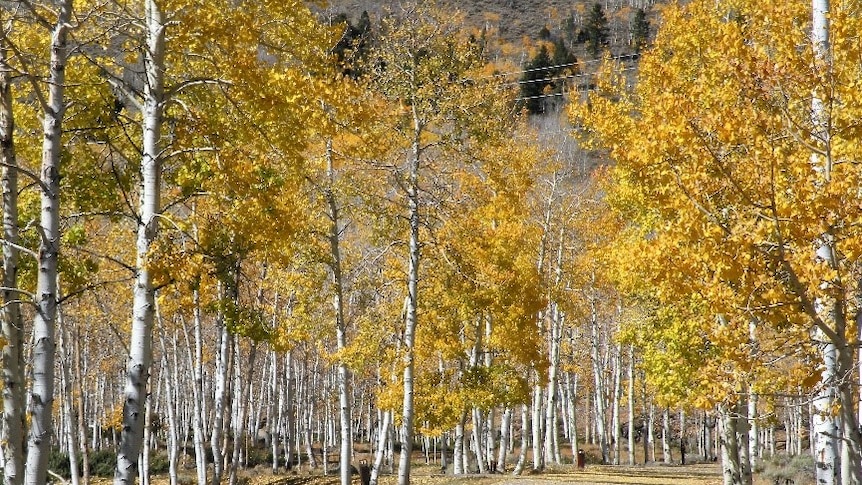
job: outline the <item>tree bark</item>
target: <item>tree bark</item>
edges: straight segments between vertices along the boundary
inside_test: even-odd
[[[509,442],[511,438],[510,433],[512,414],[512,407],[507,406],[504,411],[501,420],[500,435],[500,439],[496,462],[496,470],[505,474],[506,468],[507,450],[509,446]]]
[[[57,320],[60,331],[59,338],[59,346],[61,374],[62,402],[62,408],[63,416],[66,422],[65,431],[65,440],[68,447],[68,451],[70,470],[70,485],[78,485],[80,481],[80,474],[78,466],[78,454],[79,450],[78,439],[78,418],[73,396],[70,367],[72,357],[69,349],[70,341],[68,332],[63,317],[62,309],[58,305],[57,314]]]
[[[398,485],[409,485],[414,431],[414,342],[417,323],[418,303],[418,289],[420,254],[420,207],[418,182],[421,152],[420,137],[424,130],[414,104],[413,123],[414,131],[411,152],[409,159],[408,190],[409,219],[408,290],[406,309],[404,337],[402,345],[403,359],[403,412],[402,416],[401,449],[398,474]]]
[[[62,126],[65,110],[66,63],[68,54],[67,37],[72,17],[73,0],[63,0],[57,5],[58,17],[52,33],[47,105],[43,107],[43,143],[42,147],[40,241],[38,260],[38,273],[35,292],[36,308],[33,325],[32,382],[29,413],[30,421],[24,482],[28,485],[41,485],[47,481],[47,466],[51,440],[54,384],[56,311],[58,298],[57,283],[60,242],[60,157],[62,149]]]
[[[327,140],[326,152],[328,184],[325,190],[325,195],[329,209],[330,227],[329,237],[331,262],[330,268],[334,289],[333,304],[335,312],[336,339],[337,349],[343,352],[347,347],[346,328],[344,318],[344,285],[341,260],[340,240],[341,236],[340,217],[340,212],[333,188],[335,181],[335,172],[332,157],[332,140]],[[352,437],[351,382],[351,375],[346,363],[342,360],[337,364],[339,395],[340,453],[339,465],[341,485],[350,485],[351,481]]]
[[[463,411],[457,424],[456,424],[453,448],[453,475],[461,475],[466,473],[466,464],[464,458],[464,450],[465,430],[466,426],[467,412]]]
[[[204,388],[203,383],[203,346],[201,330],[202,324],[201,320],[200,297],[199,291],[196,287],[192,293],[192,301],[194,346],[193,350],[186,327],[184,331],[189,364],[193,371],[192,394],[193,401],[192,406],[192,417],[193,439],[195,454],[196,475],[198,485],[206,485],[207,479],[203,403]]]
[[[372,468],[370,478],[370,485],[377,485],[381,468],[382,468],[387,446],[387,442],[389,435],[389,429],[391,425],[392,411],[385,411],[383,414],[383,418],[379,426],[377,451]]]
[[[18,221],[18,172],[14,141],[14,125],[12,84],[13,70],[8,64],[10,53],[4,38],[0,46],[0,160],[2,173],[3,221],[3,274],[2,306],[0,306],[0,330],[5,343],[2,347],[2,391],[3,413],[0,429],[0,447],[3,457],[3,481],[5,485],[22,485],[24,478],[25,391],[23,345],[23,320],[20,307],[21,295],[15,290],[18,286],[18,264],[19,252],[17,247],[20,243]]]
[[[634,466],[636,462],[635,455],[635,442],[634,438],[635,430],[634,403],[635,399],[634,386],[634,380],[635,376],[634,369],[634,346],[629,344],[629,355],[627,371],[628,383],[627,389],[628,403],[628,461],[630,466]]]
[[[154,288],[148,260],[151,247],[158,233],[158,216],[160,209],[160,196],[162,141],[161,136],[164,105],[165,37],[165,25],[160,7],[155,0],[145,0],[145,11],[146,47],[144,51],[144,62],[146,78],[143,97],[143,155],[141,163],[140,207],[138,212],[136,275],[134,290],[131,339],[124,398],[124,414],[121,441],[117,456],[117,466],[114,479],[115,485],[131,484],[135,480],[138,457],[142,444],[145,406],[152,355],[152,335],[154,316]]]
[[[228,363],[232,346],[232,337],[225,324],[223,315],[217,315],[216,320],[217,327],[216,331],[219,336],[218,352],[216,356],[215,372],[213,422],[210,442],[213,456],[213,485],[220,485],[223,472],[224,451],[222,447],[222,441],[224,430],[224,419],[227,395]]]
[[[233,444],[232,457],[229,468],[229,485],[237,485],[237,470],[240,465],[240,454],[245,440],[247,428],[247,417],[251,392],[251,383],[253,382],[258,343],[253,341],[250,346],[247,365],[247,374],[243,375],[240,344],[235,345],[235,369],[234,398],[238,405],[237,414],[233,424]]]
[[[719,409],[721,450],[722,462],[722,472],[724,485],[744,485],[742,465],[740,461],[738,435],[737,431],[738,419],[735,415],[737,406],[735,405],[729,409],[723,405]]]
[[[669,412],[668,408],[664,408],[662,416],[662,443],[663,459],[664,463],[668,464],[672,463],[672,457],[670,443],[670,435]]]
[[[521,414],[520,448],[519,454],[513,471],[513,475],[519,475],[522,473],[526,460],[526,456],[528,444],[527,443],[530,432],[530,424],[528,408],[526,405],[522,405]]]
[[[534,388],[532,403],[532,438],[533,470],[540,470],[544,469],[543,436],[542,421],[543,390],[541,386],[537,384]]]
[[[551,462],[559,464],[554,452],[554,445],[557,432],[556,419],[558,376],[558,371],[560,356],[561,324],[558,306],[552,303],[548,309],[550,328],[549,339],[549,358],[550,366],[548,372],[548,380],[546,393],[545,414],[544,458],[545,463]]]

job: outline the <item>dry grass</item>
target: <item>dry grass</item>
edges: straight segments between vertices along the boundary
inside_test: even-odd
[[[589,465],[583,470],[578,470],[571,466],[557,467],[544,473],[534,473],[517,476],[499,474],[491,475],[468,475],[456,476],[435,474],[440,468],[429,466],[417,466],[411,477],[411,485],[532,485],[591,484],[650,485],[718,485],[722,482],[718,466],[713,464],[700,464],[683,466],[661,466],[655,465],[634,467]],[[339,481],[337,476],[320,476],[318,471],[313,473],[303,472],[294,474],[272,475],[270,471],[265,469],[242,471],[240,483],[248,485],[338,485]],[[380,477],[379,485],[395,485],[398,479],[393,474]],[[184,471],[180,478],[181,484],[195,484],[195,478],[193,474]],[[167,477],[160,476],[151,478],[151,485],[168,485]],[[104,485],[112,482],[109,479],[92,480],[93,485]],[[353,485],[360,485],[358,476],[354,476]]]

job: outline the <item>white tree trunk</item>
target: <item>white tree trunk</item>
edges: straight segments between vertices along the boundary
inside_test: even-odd
[[[622,372],[621,351],[620,347],[615,345],[614,348],[614,355],[612,362],[614,369],[614,385],[612,405],[613,441],[613,465],[619,465],[621,458],[621,432],[620,409],[620,404],[622,392],[621,388]]]
[[[210,442],[213,456],[213,483],[220,483],[223,472],[224,451],[222,447],[222,441],[224,430],[224,422],[227,394],[228,366],[232,344],[232,337],[225,324],[223,315],[219,315],[216,320],[217,326],[216,332],[219,338],[218,352],[216,356],[215,373],[213,423]]]
[[[737,406],[734,405],[731,409],[722,406],[719,410],[720,427],[719,432],[721,444],[722,472],[724,485],[744,485],[742,465],[739,460],[739,448],[737,428],[738,419],[735,415]]]
[[[38,272],[35,294],[36,306],[33,325],[32,384],[29,400],[30,423],[24,481],[28,485],[43,485],[47,479],[47,465],[52,433],[52,413],[54,393],[55,339],[56,311],[58,298],[57,283],[60,240],[59,192],[60,188],[60,156],[62,148],[62,126],[65,110],[65,92],[67,52],[67,37],[72,17],[73,4],[71,0],[63,0],[57,5],[58,17],[52,33],[47,105],[43,107],[43,136],[41,178],[41,213],[39,229],[40,237]]]
[[[284,388],[282,409],[286,408],[283,436],[283,444],[285,460],[285,468],[289,470],[292,466],[293,460],[293,445],[296,434],[296,407],[294,406],[296,381],[293,369],[293,357],[291,351],[287,351],[285,357],[284,370],[285,368],[285,384]]]
[[[520,448],[519,454],[513,471],[513,475],[519,475],[522,473],[526,460],[526,454],[528,445],[527,443],[530,432],[530,423],[528,409],[527,405],[522,405],[521,414]]]
[[[420,147],[420,139],[423,129],[414,105],[414,133],[409,163],[408,186],[409,221],[408,288],[404,335],[402,344],[403,360],[403,394],[401,450],[398,473],[398,485],[409,485],[413,445],[414,427],[414,342],[417,322],[420,251],[420,208],[418,179],[421,152]]]
[[[668,464],[672,463],[672,457],[670,445],[670,435],[669,412],[668,408],[665,408],[662,415],[662,443],[663,459],[664,463]]]
[[[79,485],[80,475],[78,465],[78,453],[79,449],[77,432],[78,417],[75,413],[76,409],[73,396],[70,367],[72,358],[69,348],[70,342],[69,335],[63,319],[62,309],[58,304],[57,313],[57,320],[60,331],[59,338],[59,349],[60,357],[63,417],[66,421],[65,432],[65,441],[68,447],[68,452],[70,468],[70,479],[71,485]],[[58,291],[60,286],[58,282]]]
[[[80,452],[81,456],[81,465],[82,481],[84,485],[89,485],[90,481],[89,458],[89,450],[86,419],[87,411],[86,403],[89,399],[85,398],[84,385],[82,375],[86,375],[86,369],[82,372],[81,342],[80,329],[76,324],[74,331],[74,338],[72,338],[74,353],[74,372],[73,383],[76,393],[79,397],[77,400],[78,432]]]
[[[141,164],[140,206],[138,215],[137,240],[136,280],[134,290],[131,338],[124,396],[124,413],[122,437],[117,456],[117,465],[114,481],[115,485],[130,484],[134,482],[137,470],[137,463],[142,444],[145,406],[152,355],[152,334],[154,315],[154,289],[148,261],[150,249],[158,233],[158,216],[160,209],[161,158],[162,144],[161,135],[164,109],[165,27],[161,11],[155,0],[145,0],[145,11],[146,47],[144,51],[144,64],[147,81],[144,85],[143,104],[143,154]]]
[[[636,462],[635,455],[635,443],[634,438],[635,430],[634,403],[635,399],[634,384],[635,373],[634,372],[634,346],[629,344],[629,355],[627,372],[628,382],[627,390],[628,402],[628,461],[630,466],[634,466]]]
[[[193,351],[189,339],[187,329],[184,328],[189,364],[193,371],[192,394],[193,401],[192,416],[193,439],[195,454],[196,475],[198,485],[206,485],[207,480],[204,420],[203,407],[203,346],[201,330],[202,324],[201,320],[200,297],[197,287],[192,293],[193,309],[193,321],[194,347]]]
[[[335,312],[336,340],[338,350],[343,351],[347,346],[346,328],[344,318],[344,284],[341,264],[340,243],[341,232],[340,221],[340,212],[333,188],[335,181],[335,172],[332,157],[332,140],[327,140],[326,152],[328,184],[325,190],[325,195],[329,209],[330,227],[329,237],[331,262],[330,267],[334,289],[333,305]],[[349,369],[343,361],[339,361],[338,366],[340,443],[340,479],[341,485],[350,485],[351,481],[352,438],[351,377]]]
[[[453,475],[461,475],[466,473],[466,464],[464,458],[464,447],[465,431],[467,414],[464,410],[456,426],[453,447]]]
[[[482,435],[483,422],[482,424],[482,414],[480,409],[474,407],[472,411],[472,417],[473,421],[472,432],[473,439],[472,440],[473,450],[476,457],[476,464],[480,474],[485,474],[487,470],[486,467],[486,459],[484,455],[484,438]]]
[[[752,467],[750,451],[750,441],[751,437],[750,430],[748,410],[748,399],[742,398],[737,406],[738,419],[736,424],[737,442],[741,475],[741,478],[744,485],[751,485],[752,481]]]
[[[549,359],[548,380],[546,394],[545,413],[544,460],[545,464],[551,462],[559,464],[555,457],[554,448],[555,438],[557,433],[556,418],[558,378],[558,370],[560,358],[561,323],[557,305],[552,303],[548,310],[550,327],[549,342]]]
[[[159,330],[159,341],[162,353],[162,372],[165,376],[165,404],[167,408],[167,447],[169,462],[169,477],[170,485],[177,485],[178,479],[178,460],[180,449],[178,426],[177,408],[180,400],[178,354],[176,346],[177,338],[172,339],[173,343],[172,352],[173,362],[169,357],[168,347],[165,342],[164,325],[160,323]]]
[[[270,380],[269,384],[271,396],[270,398],[267,423],[268,431],[269,444],[271,448],[272,460],[272,474],[278,473],[279,464],[278,445],[279,441],[277,437],[282,415],[283,406],[279,405],[282,394],[279,389],[278,362],[278,354],[273,350],[271,354]],[[278,308],[278,295],[276,292],[275,299],[275,307]]]
[[[3,382],[2,391],[3,413],[0,429],[0,447],[3,463],[3,484],[8,485],[22,485],[24,478],[24,464],[25,394],[23,344],[23,321],[20,309],[21,295],[15,291],[18,285],[18,244],[20,244],[18,222],[18,173],[14,142],[13,96],[11,87],[13,72],[8,63],[10,52],[4,41],[0,46],[0,158],[2,177],[3,241],[3,274],[2,305],[0,309],[0,325],[4,342],[0,367]]]
[[[592,310],[591,317],[592,337],[591,356],[594,380],[594,396],[595,422],[602,458],[602,463],[605,464],[609,462],[609,449],[606,413],[604,367],[599,349],[600,339],[595,302],[591,301]]]
[[[510,433],[512,417],[512,408],[507,406],[504,411],[501,419],[500,436],[500,441],[495,466],[496,470],[504,474],[506,470],[507,452],[511,437]]]
[[[389,435],[389,429],[391,425],[392,413],[391,411],[385,411],[379,427],[377,451],[371,471],[370,481],[370,485],[377,485],[381,468],[382,468],[387,446],[387,442]]]
[[[240,455],[245,441],[247,426],[247,417],[251,392],[251,386],[253,382],[258,343],[253,341],[250,346],[247,366],[247,375],[243,375],[241,345],[235,344],[235,367],[234,398],[238,405],[237,414],[233,423],[233,444],[232,457],[229,468],[229,485],[237,485],[237,470],[240,465]]]
[[[836,349],[836,343],[827,336],[824,328],[817,328],[815,338],[819,342],[823,363],[823,370],[818,392],[812,403],[812,443],[815,462],[815,477],[817,485],[833,485],[837,483],[838,475],[839,426],[832,410],[837,401],[836,379],[844,379],[838,375]],[[831,178],[832,161],[828,153],[829,147],[828,116],[820,93],[812,92],[811,109],[812,133],[815,144],[822,144],[827,154],[821,162],[819,154],[811,153],[811,163],[821,175],[823,183],[829,183]],[[828,71],[828,66],[831,62],[830,55],[829,22],[830,0],[812,0],[812,45],[818,70]],[[830,241],[831,237],[828,233],[823,236],[820,247],[816,252],[816,256],[826,264],[834,265],[834,251]],[[817,301],[817,307],[829,306],[829,302]],[[836,311],[827,321],[840,317]],[[838,331],[837,327],[829,330]]]
[[[570,443],[573,460],[576,462],[579,450],[579,444],[577,422],[577,411],[576,407],[577,399],[578,375],[574,373],[574,379],[572,379],[572,372],[566,372],[566,390],[569,395],[567,410],[569,416],[570,436]]]

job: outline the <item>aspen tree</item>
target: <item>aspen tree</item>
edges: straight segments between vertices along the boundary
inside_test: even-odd
[[[840,464],[842,481],[857,482],[860,436],[855,413],[856,397],[844,377],[856,371],[847,328],[858,282],[846,277],[857,262],[859,237],[852,221],[857,217],[836,201],[852,198],[859,185],[858,174],[842,161],[857,159],[857,133],[851,126],[859,96],[847,88],[859,77],[858,64],[847,60],[858,53],[858,44],[845,34],[856,29],[859,19],[844,3],[816,3],[813,26],[811,5],[801,2],[750,2],[736,3],[694,2],[668,14],[653,50],[642,62],[639,83],[633,94],[603,87],[590,100],[592,113],[580,117],[606,142],[618,164],[614,171],[618,194],[646,210],[623,210],[639,227],[639,238],[628,242],[646,252],[640,261],[650,262],[654,251],[664,252],[664,268],[674,267],[674,276],[655,266],[658,299],[701,322],[693,327],[708,331],[709,359],[693,356],[696,372],[710,371],[693,383],[703,388],[688,394],[697,400],[723,402],[725,410],[737,410],[736,394],[763,387],[768,374],[778,384],[817,395],[817,443],[818,479],[833,484]],[[819,384],[803,377],[792,383],[787,377],[800,377],[791,366],[810,366],[810,333],[817,334],[823,372]],[[764,348],[773,332],[786,336],[799,346],[794,364],[781,368],[766,356],[788,354],[791,346]],[[748,481],[747,463],[741,463],[728,482]],[[688,310],[670,301],[671,292],[686,296]],[[758,341],[750,338],[749,324],[754,316],[758,323]],[[819,49],[825,41],[829,47],[828,70]],[[612,110],[613,126],[589,121],[605,118]],[[749,452],[748,442],[736,453],[742,462]],[[846,449],[838,459],[838,442],[831,436],[838,436]],[[732,434],[742,439],[748,433],[741,428]],[[711,31],[709,41],[694,34]],[[613,92],[623,95],[612,102],[607,95]]]
[[[51,440],[54,381],[55,346],[55,333],[58,293],[57,288],[58,262],[60,247],[60,153],[62,149],[62,129],[66,104],[65,93],[66,75],[65,68],[69,56],[67,42],[73,14],[72,0],[65,0],[58,5],[57,18],[51,32],[51,45],[48,92],[48,96],[43,102],[43,135],[41,176],[40,180],[41,214],[39,226],[39,266],[35,293],[37,307],[34,318],[33,381],[29,414],[30,425],[25,467],[24,484],[31,485],[46,483],[47,477],[47,463]]]
[[[117,465],[114,481],[116,485],[134,483],[137,470],[138,456],[142,447],[145,404],[147,399],[149,372],[152,360],[152,331],[154,319],[155,293],[149,261],[152,246],[158,234],[159,226],[158,215],[161,211],[161,166],[163,162],[164,141],[162,136],[165,101],[165,44],[167,23],[161,6],[154,0],[145,0],[144,19],[146,41],[143,56],[144,71],[146,79],[143,90],[142,121],[143,142],[142,147],[140,201],[137,229],[136,281],[134,287],[132,326],[127,367],[127,380],[124,392],[124,417],[122,438],[117,457]]]
[[[0,41],[0,158],[2,177],[3,207],[3,277],[2,334],[3,404],[2,441],[3,477],[5,485],[20,485],[24,478],[24,425],[25,421],[23,331],[23,321],[19,303],[20,297],[15,290],[18,286],[19,231],[18,222],[18,175],[15,148],[15,129],[12,82],[14,72],[10,63],[12,54],[7,42],[14,24],[12,19],[7,19],[5,14],[0,14],[2,37]]]
[[[464,87],[447,79],[458,80],[474,68],[477,61],[454,34],[454,27],[440,15],[409,4],[399,17],[386,18],[381,28],[381,45],[375,55],[379,57],[378,72],[374,74],[378,88],[389,99],[400,104],[401,116],[410,128],[403,132],[403,172],[397,175],[399,187],[404,195],[408,220],[406,286],[403,337],[401,341],[402,363],[401,448],[398,477],[399,485],[409,484],[413,445],[415,418],[414,396],[415,392],[415,348],[419,309],[419,273],[423,242],[421,233],[423,201],[421,193],[423,176],[433,159],[431,131],[435,126],[442,126],[466,100],[461,96]]]

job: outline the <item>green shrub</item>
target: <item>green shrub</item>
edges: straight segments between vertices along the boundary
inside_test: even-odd
[[[113,477],[116,469],[116,452],[111,449],[105,449],[90,453],[89,457],[90,469],[91,475],[95,476],[108,478]]]
[[[763,477],[776,485],[798,485],[811,482],[814,476],[814,464],[813,457],[806,454],[793,456],[785,455],[777,455],[768,459],[764,459],[758,464],[757,469]]]
[[[149,460],[149,470],[150,474],[164,474],[169,472],[170,467],[170,463],[168,455],[166,452],[158,452],[150,455]]]
[[[253,468],[262,465],[264,466],[271,465],[272,461],[272,455],[271,451],[266,449],[250,448],[247,452],[247,468]]]
[[[66,479],[71,479],[71,474],[70,463],[68,454],[63,453],[58,449],[52,449],[48,457],[48,469]]]

